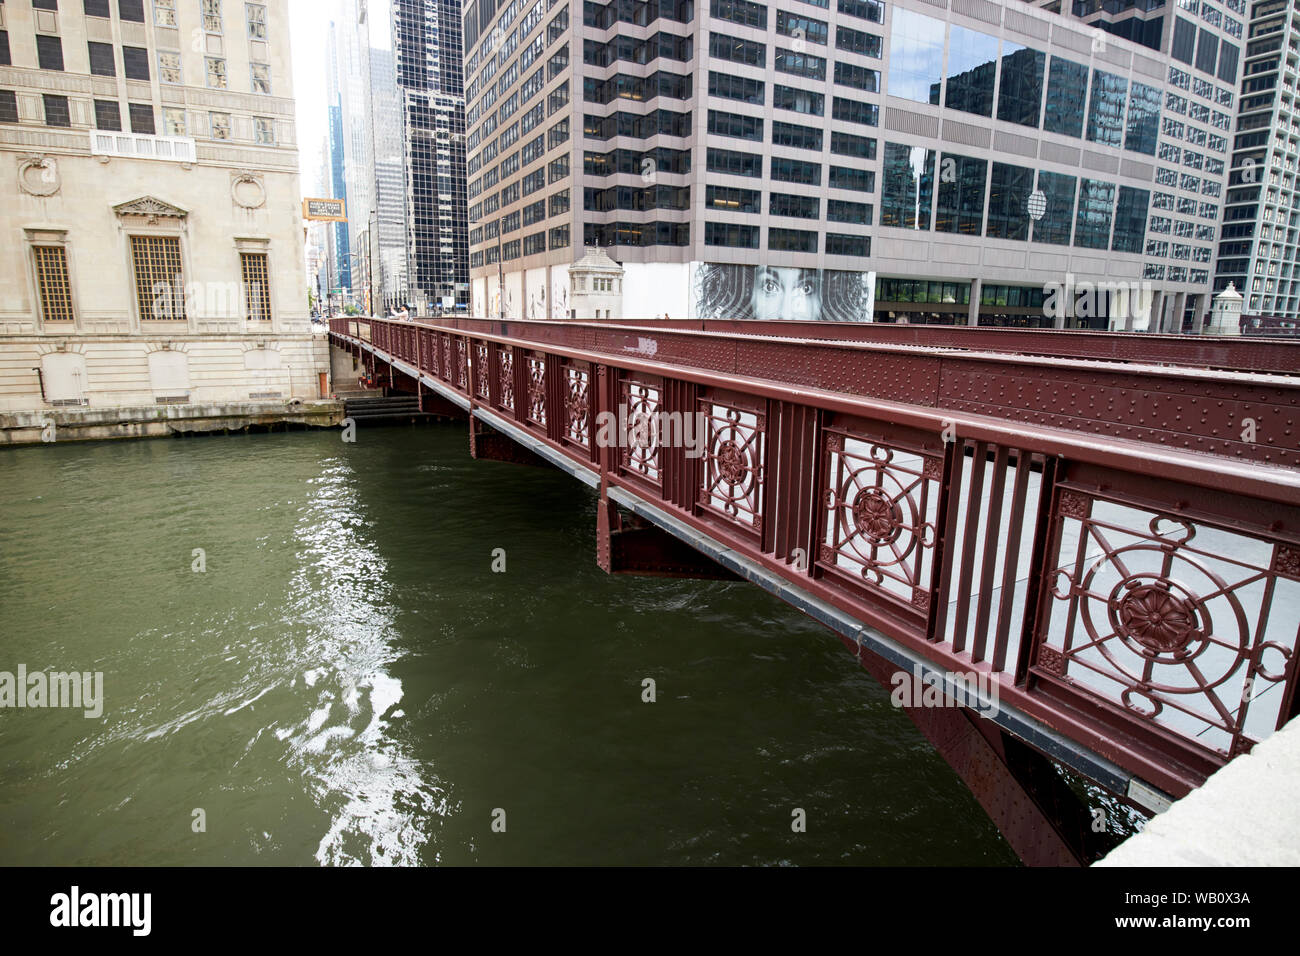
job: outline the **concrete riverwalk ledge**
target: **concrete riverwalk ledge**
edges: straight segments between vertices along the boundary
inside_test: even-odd
[[[1142,832],[1131,837],[1095,865],[1100,866],[1300,866],[1300,786],[1300,720],[1295,720],[1208,778],[1204,785],[1173,805],[1168,811],[1152,819]]]

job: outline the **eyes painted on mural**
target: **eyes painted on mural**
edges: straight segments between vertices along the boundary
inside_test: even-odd
[[[821,316],[822,306],[821,279],[815,271],[793,268],[759,267],[755,272],[751,303],[753,315],[757,319],[819,320]]]

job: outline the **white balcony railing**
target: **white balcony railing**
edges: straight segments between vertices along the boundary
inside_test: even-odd
[[[137,158],[193,163],[196,159],[195,140],[185,137],[169,137],[121,132],[90,130],[92,155],[98,155]]]

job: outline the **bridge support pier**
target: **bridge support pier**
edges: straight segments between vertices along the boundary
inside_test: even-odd
[[[1088,865],[1108,852],[1116,841],[1091,830],[1091,812],[1057,772],[1049,758],[965,707],[903,707],[919,730],[961,778],[1026,866],[1070,867]],[[910,682],[913,676],[869,651],[861,650],[860,662],[887,690],[893,686],[894,673],[904,673]]]
[[[687,543],[631,514],[623,513],[603,493],[598,503],[597,526],[597,564],[608,574],[634,574],[648,576],[710,579],[717,580],[739,580],[738,576],[705,556]]]

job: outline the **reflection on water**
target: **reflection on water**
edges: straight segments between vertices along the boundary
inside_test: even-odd
[[[0,710],[0,864],[81,864],[1013,863],[1014,857],[959,781],[826,631],[747,584],[607,577],[594,566],[594,503],[585,488],[560,473],[468,460],[462,428],[366,430],[352,446],[327,433],[45,447],[0,453],[0,481],[9,492],[0,533],[0,600],[6,631],[0,668],[103,670],[106,702],[102,721],[63,711]],[[791,833],[791,811],[807,810],[808,833]],[[659,701],[641,702],[643,678],[656,679]],[[492,550],[508,552],[508,572],[491,573]],[[497,809],[507,812],[507,833],[490,830]],[[204,810],[207,832],[193,832],[194,810]],[[207,570],[193,571],[198,548]]]

